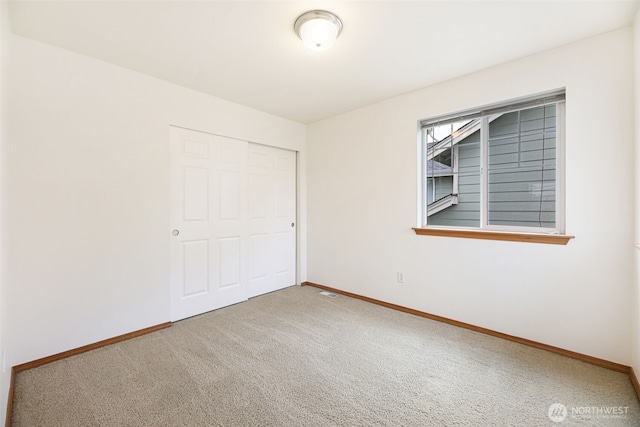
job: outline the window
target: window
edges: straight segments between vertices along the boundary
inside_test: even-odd
[[[564,117],[564,90],[456,114],[421,121],[421,184],[420,195],[421,227],[430,228],[474,229],[478,230],[523,233],[564,234],[564,185],[563,181]]]

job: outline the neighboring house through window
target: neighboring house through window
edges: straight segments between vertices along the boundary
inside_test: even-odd
[[[473,228],[506,231],[553,233],[564,234],[564,188],[563,184],[564,114],[564,90],[461,113],[421,121],[422,147],[420,207],[423,227]]]

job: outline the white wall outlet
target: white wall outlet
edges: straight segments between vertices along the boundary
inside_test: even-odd
[[[400,283],[405,283],[405,277],[403,272],[398,272],[397,275],[397,281]]]

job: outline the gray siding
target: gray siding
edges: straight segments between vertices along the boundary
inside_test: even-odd
[[[442,177],[435,177],[435,195],[433,200],[436,201],[452,193],[451,192],[453,181],[453,176],[444,176]]]
[[[556,119],[555,106],[543,106],[518,112],[506,113],[489,124],[488,155],[488,191],[489,195],[488,222],[492,225],[526,226],[533,227],[555,227],[555,215],[556,139]]]
[[[480,155],[480,132],[477,131],[458,144],[458,204],[438,213],[433,215],[428,218],[428,225],[454,226],[465,227],[475,227],[479,226],[480,216],[480,206],[479,202],[480,192],[480,177],[479,173]]]
[[[526,226],[533,227],[555,227],[556,194],[555,189],[556,167],[556,106],[543,106],[504,114],[489,124],[488,157],[488,222],[492,225]],[[429,225],[476,227],[480,225],[480,133],[479,130],[458,144],[458,161],[459,169],[458,204],[427,218]]]

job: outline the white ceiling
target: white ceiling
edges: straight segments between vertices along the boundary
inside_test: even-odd
[[[106,61],[212,95],[303,123],[308,123],[533,53],[629,25],[639,5],[639,1],[577,1],[567,0],[545,1],[280,1],[118,1],[41,1],[20,0],[10,2],[10,19],[13,33],[54,45]],[[331,10],[343,20],[344,29],[335,45],[327,51],[315,52],[304,47],[293,31],[293,23],[300,14],[313,9]]]

